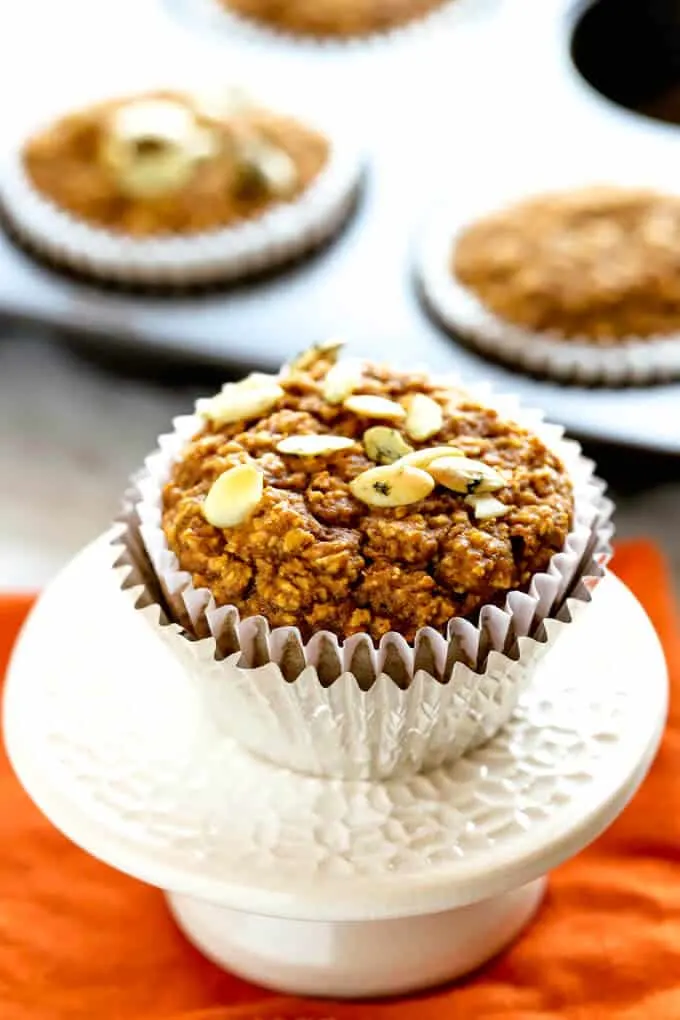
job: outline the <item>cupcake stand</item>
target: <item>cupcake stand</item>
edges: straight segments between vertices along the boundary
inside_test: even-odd
[[[514,939],[539,909],[549,871],[579,851],[616,818],[642,781],[658,746],[666,712],[667,682],[662,651],[645,613],[624,586],[610,574],[600,583],[588,605],[547,656],[511,723],[491,742],[455,764],[424,775],[381,782],[321,779],[288,772],[250,756],[235,743],[216,734],[181,669],[118,588],[111,566],[115,555],[106,536],[85,549],[46,590],[19,639],[7,678],[4,724],[9,755],[20,780],[39,808],[75,843],[107,863],[165,891],[171,911],[190,940],[217,963],[264,985],[294,993],[354,997],[400,993],[453,979],[480,965]]]

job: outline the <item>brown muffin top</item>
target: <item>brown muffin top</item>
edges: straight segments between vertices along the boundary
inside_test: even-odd
[[[311,184],[329,159],[329,143],[324,137],[295,120],[248,105],[230,105],[227,100],[204,105],[200,98],[173,92],[157,92],[100,103],[62,118],[26,142],[22,155],[25,170],[35,188],[60,208],[89,223],[140,238],[164,234],[187,234],[224,227],[258,216],[278,202],[294,200]]]
[[[621,338],[668,334],[680,330],[680,197],[641,190],[607,187],[595,187],[535,197],[477,221],[460,235],[452,254],[452,273],[501,319],[537,331],[551,331],[566,339],[575,338],[610,344]]]
[[[344,361],[330,372],[334,355],[318,351],[305,367],[295,367],[277,380],[281,388],[262,401],[263,413],[226,424],[207,420],[175,465],[163,494],[163,530],[183,570],[191,573],[195,587],[210,589],[218,604],[235,604],[243,617],[262,614],[272,626],[297,625],[306,640],[317,630],[330,630],[342,638],[363,630],[376,639],[393,629],[410,641],[425,624],[441,630],[453,616],[473,617],[484,603],[501,603],[509,590],[526,588],[533,574],[545,570],[553,554],[562,548],[572,522],[573,489],[561,463],[537,437],[459,392],[424,376],[364,363],[350,386]],[[233,503],[225,502],[229,526],[212,525],[221,485],[250,472],[259,482],[248,516],[233,524]],[[313,456],[280,451],[300,448],[300,437],[329,436],[345,448]],[[434,447],[438,459],[405,468],[394,456]],[[258,377],[226,390],[226,404],[250,399]],[[371,408],[362,395],[371,395],[393,402]],[[417,403],[419,412],[436,410],[435,421],[413,414]],[[409,415],[396,420],[395,404]],[[252,465],[235,473],[235,465]],[[220,396],[205,411],[220,405]]]
[[[311,36],[353,37],[384,31],[422,17],[443,4],[446,0],[285,0],[220,0],[224,5],[240,15],[263,22],[276,29],[290,33]]]

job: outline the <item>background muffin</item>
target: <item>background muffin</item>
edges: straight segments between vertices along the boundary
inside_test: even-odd
[[[508,719],[542,655],[590,594],[608,557],[610,507],[577,445],[509,400],[481,401],[448,381],[353,360],[337,361],[337,344],[312,349],[277,376],[254,375],[197,404],[197,414],[175,421],[174,433],[162,437],[129,494],[116,543],[121,582],[158,635],[181,661],[206,700],[212,719],[247,748],[279,764],[317,774],[373,779],[429,768],[455,758],[488,739]]]
[[[452,271],[492,312],[509,321],[539,332],[548,331],[565,339],[584,338],[594,343],[612,343],[633,336],[643,339],[662,334],[675,334],[680,328],[680,197],[643,190],[598,187],[528,199],[522,203],[476,222],[459,236],[452,255]]]
[[[283,262],[331,237],[350,211],[359,175],[358,155],[343,140],[291,116],[266,109],[235,89],[226,89],[211,95],[158,91],[106,101],[69,114],[31,135],[7,166],[0,185],[7,215],[17,233],[34,249],[71,268],[127,282],[207,282],[216,278],[231,278]]]
[[[329,140],[292,118],[278,115],[225,96],[224,103],[202,104],[200,98],[180,93],[162,92],[105,102],[64,117],[30,139],[23,149],[24,166],[33,186],[56,205],[88,223],[136,237],[200,232],[224,227],[261,214],[274,203],[297,198],[321,172],[329,156]]]
[[[306,36],[337,37],[345,38],[368,35],[377,32],[384,32],[425,16],[443,4],[447,0],[289,0],[285,4],[275,0],[219,0],[225,7],[235,13],[260,22],[279,31]]]
[[[579,381],[614,383],[648,381],[680,374],[680,196],[639,188],[600,186],[530,197],[468,223],[463,218],[448,227],[448,237],[440,233],[421,264],[424,292],[435,312],[455,331],[481,349],[520,366]]]

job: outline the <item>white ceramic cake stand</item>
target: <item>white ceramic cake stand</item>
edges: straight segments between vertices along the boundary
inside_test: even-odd
[[[166,891],[176,919],[191,940],[216,962],[260,983],[294,993],[351,997],[399,993],[449,980],[479,965],[509,943],[532,917],[540,901],[547,872],[585,846],[618,815],[645,775],[658,745],[666,711],[667,677],[660,645],[644,613],[627,589],[611,575],[597,589],[592,606],[565,632],[504,732],[459,763],[420,777],[387,782],[325,780],[290,773],[256,759],[214,731],[185,675],[117,586],[109,567],[113,557],[106,536],[82,552],[44,593],[20,637],[9,671],[5,699],[5,735],[13,767],[36,804],[74,842],[109,864]]]

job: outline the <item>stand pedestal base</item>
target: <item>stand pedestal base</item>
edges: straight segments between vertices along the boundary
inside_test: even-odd
[[[166,893],[173,915],[188,938],[199,950],[221,966],[249,980],[290,994],[342,998],[358,998],[408,993],[453,980],[483,964],[513,941],[534,916],[544,894],[546,880],[542,877],[518,889],[467,906],[438,913],[395,919],[352,922],[323,922],[288,920],[236,911],[177,894]]]
[[[114,553],[106,536],[82,552],[43,594],[17,642],[4,690],[5,739],[11,763],[34,801],[70,839],[109,864],[167,892],[172,911],[190,940],[217,963],[259,983],[289,993],[350,998],[401,994],[450,981],[481,965],[515,938],[538,908],[546,875],[597,836],[619,814],[644,777],[658,746],[666,713],[667,685],[664,658],[651,625],[629,592],[612,576],[602,580],[587,611],[561,635],[559,647],[543,661],[511,720],[495,738],[463,759],[425,774],[384,782],[351,782],[296,774],[255,758],[219,733],[183,669],[121,593],[111,567]],[[73,628],[73,606],[78,607],[79,627]]]

